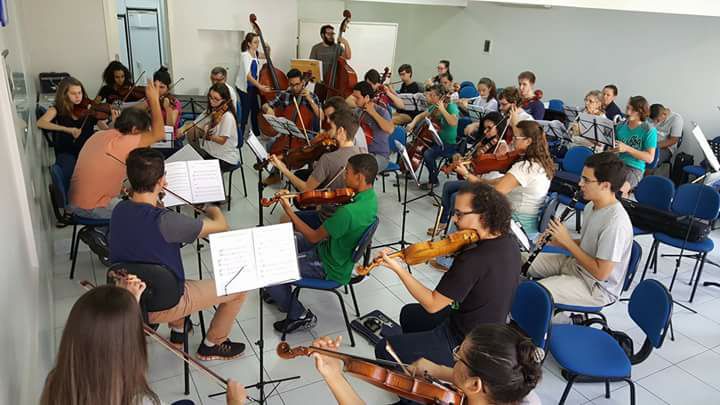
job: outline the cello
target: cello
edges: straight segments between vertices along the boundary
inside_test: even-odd
[[[332,65],[325,74],[324,81],[316,85],[315,91],[321,101],[332,96],[339,95],[346,99],[352,93],[353,87],[358,83],[357,75],[353,68],[349,65],[347,61],[342,55],[343,49],[340,43],[343,34],[346,30],[351,18],[351,12],[348,10],[344,10],[343,15],[344,18],[340,25],[340,31],[337,42],[338,46]]]
[[[274,155],[279,156],[293,149],[300,148],[309,142],[307,136],[307,128],[312,126],[314,115],[313,111],[307,106],[298,101],[298,98],[304,96],[292,94],[292,90],[288,90],[293,100],[293,104],[283,109],[279,108],[274,109],[275,116],[287,118],[298,126],[302,130],[306,137],[305,141],[296,137],[288,135],[281,135],[273,144],[269,152]],[[310,72],[305,72],[302,77],[303,87],[303,91],[306,91],[305,87],[312,76]],[[263,117],[263,121],[270,127],[269,123]],[[278,134],[273,129],[273,133]]]

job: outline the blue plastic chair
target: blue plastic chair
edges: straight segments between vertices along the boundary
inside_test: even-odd
[[[683,170],[686,174],[694,176],[696,178],[705,175],[707,171],[706,167],[702,161],[700,165],[693,165],[683,166]],[[713,143],[720,143],[720,135],[709,142]],[[682,137],[681,140],[682,143]]]
[[[559,112],[564,112],[564,103],[562,100],[558,99],[550,99],[548,103],[548,110]]]
[[[462,89],[466,87],[470,87],[475,88],[475,84],[473,82],[469,81],[463,81],[462,83],[461,81],[460,88]]]
[[[651,163],[647,164],[645,169],[648,170],[655,169],[658,165],[660,154],[660,150],[662,150],[658,147],[655,148],[655,153],[653,161]]]
[[[299,297],[300,289],[308,289],[332,292],[338,297],[352,346],[354,347],[355,343],[349,319],[342,295],[337,289],[344,286],[337,281],[324,279],[303,278],[292,283],[295,287],[293,291],[294,301],[292,299],[288,313],[292,313],[292,303]],[[361,237],[355,249],[352,254],[352,260],[355,264],[362,258],[364,258],[364,266],[368,265],[370,258],[370,253],[373,236],[379,224],[379,218],[376,218],[374,222],[368,227]],[[359,310],[353,285],[363,280],[365,276],[356,276],[351,279],[349,286],[352,296],[355,312],[359,316]],[[282,342],[286,340],[286,332],[284,331],[281,338]]]
[[[578,377],[587,377],[591,379],[605,382],[606,390],[605,397],[610,398],[609,381],[626,381],[630,387],[630,404],[635,405],[635,387],[631,377],[632,365],[638,364],[648,358],[654,348],[661,348],[668,330],[673,303],[671,295],[663,285],[655,280],[644,280],[636,287],[631,296],[628,308],[629,315],[645,334],[646,338],[640,350],[629,357],[615,339],[606,331],[579,325],[555,325],[549,340],[549,349],[561,367],[568,381],[559,403],[563,405],[573,384]]]
[[[607,320],[604,314],[601,313],[602,309],[615,303],[614,302],[603,306],[589,306],[575,305],[560,303],[555,303],[555,313],[564,312],[582,313],[587,323],[590,315],[595,315],[599,317],[603,325],[607,325]],[[636,274],[640,260],[642,256],[642,249],[638,242],[633,241],[630,257],[621,292],[625,292],[629,289]]]
[[[407,135],[404,127],[396,126],[394,130],[390,135],[388,140],[390,152],[397,154],[397,160],[394,162],[389,162],[386,168],[378,173],[380,175],[382,182],[382,190],[384,194],[386,191],[385,177],[391,174],[395,175],[396,179],[398,198],[398,202],[401,202],[401,197],[399,177],[401,170],[399,163],[401,158],[398,153],[398,149],[395,143],[397,141],[406,146],[406,139]]]
[[[475,87],[475,86],[472,85],[470,86],[461,87],[459,91],[459,98],[463,99],[467,99],[476,97],[480,94],[479,93]]]
[[[675,193],[675,186],[672,181],[665,177],[655,175],[651,175],[643,178],[635,188],[633,193],[638,203],[649,206],[661,210],[670,211],[673,197]],[[650,234],[647,231],[633,226],[634,236]]]
[[[244,195],[247,199],[248,194],[246,184],[246,179],[244,171],[244,162],[242,150],[242,146],[244,145],[244,135],[241,130],[239,125],[237,128],[238,139],[238,143],[237,147],[239,151],[240,159],[237,165],[235,165],[232,169],[228,171],[229,175],[228,184],[228,193],[226,196],[228,210],[229,212],[231,208],[232,190],[232,183],[233,173],[238,169],[240,169],[242,178]],[[237,116],[241,116],[240,110],[241,106],[239,100],[236,107]]]
[[[700,184],[683,184],[677,189],[671,205],[671,212],[683,216],[693,217],[698,221],[711,222],[718,218],[720,211],[720,194],[711,187]],[[664,233],[653,233],[654,240],[641,279],[644,279],[651,262],[654,268],[657,268],[657,257],[660,243],[664,244],[696,254],[679,256],[678,257],[669,289],[671,292],[673,287],[682,257],[696,258],[696,261],[690,281],[696,279],[688,302],[692,302],[701,276],[707,254],[714,249],[714,241],[708,237],[696,242],[687,242],[683,239],[672,237]],[[697,271],[697,278],[694,277]]]
[[[73,226],[70,256],[72,262],[69,279],[73,279],[75,270],[79,243],[81,239],[79,236],[81,232],[88,232],[92,228],[109,226],[109,219],[98,219],[85,217],[73,214],[67,211],[68,201],[68,191],[70,178],[66,176],[62,167],[57,162],[49,167],[51,178],[51,182],[49,186],[49,192],[54,213],[58,222]],[[78,226],[82,227],[78,232]]]
[[[511,319],[533,342],[539,348],[546,350],[548,339],[549,339],[554,306],[551,293],[537,281],[527,280],[518,285],[512,305],[511,310]]]
[[[568,182],[578,184],[580,179],[585,160],[594,153],[587,147],[578,146],[569,149],[560,163],[560,169],[555,176]],[[585,207],[584,203],[578,201],[575,205],[574,214],[576,218],[576,231],[579,232],[581,227],[581,217],[580,213]],[[561,203],[567,206],[572,201],[572,196],[560,193],[558,197]]]

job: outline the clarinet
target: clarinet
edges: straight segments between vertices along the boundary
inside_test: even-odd
[[[523,276],[527,276],[528,271],[532,263],[541,252],[547,243],[551,241],[551,236],[547,230],[538,238],[539,242],[535,246],[528,258],[521,268],[521,273]],[[575,207],[580,197],[581,191],[579,190],[574,193],[571,201],[561,214],[560,219],[560,223],[564,222]]]

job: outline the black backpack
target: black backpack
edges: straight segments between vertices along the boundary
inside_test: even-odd
[[[694,157],[692,155],[682,152],[676,154],[675,159],[672,166],[670,177],[676,186],[687,183],[688,179],[688,174],[684,172],[683,168],[686,166],[693,165],[694,161]]]

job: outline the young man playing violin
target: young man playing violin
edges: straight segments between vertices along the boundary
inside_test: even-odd
[[[359,154],[349,158],[344,173],[346,186],[350,188],[356,193],[353,202],[339,207],[336,212],[316,228],[305,222],[292,208],[287,198],[280,198],[281,205],[294,226],[300,273],[303,278],[329,279],[345,285],[350,281],[353,268],[352,253],[366,229],[377,219],[377,198],[372,184],[378,171],[376,160],[370,154]],[[274,327],[277,331],[291,333],[295,331],[313,327],[317,321],[316,316],[296,299],[292,298],[290,283],[266,288],[265,300],[276,303],[280,310],[287,313],[286,319],[275,322]],[[277,196],[287,195],[287,190],[282,190]]]
[[[393,132],[394,128],[391,115],[387,107],[380,105],[373,100],[374,92],[370,84],[366,82],[360,82],[355,85],[352,95],[356,107],[355,112],[358,116],[359,124],[365,134],[366,141],[368,146],[368,152],[375,157],[380,171],[384,170],[388,166],[390,153],[389,142],[389,135]]]
[[[270,155],[269,160],[282,174],[286,176],[299,192],[304,192],[319,189],[337,189],[346,187],[343,174],[349,158],[355,155],[362,153],[359,147],[355,146],[351,134],[355,134],[358,128],[357,119],[349,109],[342,109],[332,113],[330,120],[331,129],[327,131],[328,137],[335,140],[338,146],[337,150],[322,155],[315,164],[309,178],[305,181],[288,169],[280,158],[274,155]],[[311,210],[301,211],[297,213],[300,218],[311,227],[316,229],[321,225],[322,221],[328,218],[335,210],[334,205],[321,205],[318,210]],[[282,222],[287,222],[287,218],[283,218]]]
[[[305,88],[305,84],[302,79],[302,73],[297,69],[290,69],[287,73],[288,81],[289,85],[287,90],[278,92],[275,98],[262,106],[263,114],[276,115],[275,109],[285,110],[289,107],[293,106],[291,115],[285,118],[290,119],[298,113],[294,107],[296,101],[298,108],[304,107],[311,110],[315,118],[322,122],[323,116],[320,102],[316,95]],[[280,180],[280,173],[275,171],[262,182],[266,185],[277,184]],[[274,138],[265,145],[268,151],[271,149],[273,143],[277,141],[280,136],[289,136],[287,135],[281,135]],[[305,130],[312,130],[308,126]]]
[[[421,358],[449,367],[453,365],[453,349],[460,345],[467,334],[477,325],[490,323],[505,324],[520,276],[520,252],[516,241],[510,233],[511,207],[506,197],[487,184],[469,184],[461,188],[455,201],[453,219],[458,229],[476,231],[480,240],[459,253],[449,271],[444,274],[434,290],[428,288],[415,278],[399,261],[388,257],[389,250],[384,250],[378,258],[382,258],[383,265],[394,272],[418,303],[405,305],[401,310],[400,319],[403,334],[383,339],[374,347],[377,359],[394,360],[385,347],[390,345],[403,363],[410,364]]]
[[[161,196],[166,185],[164,158],[159,151],[149,148],[143,148],[132,151],[127,159],[127,177],[133,190],[130,199],[120,202],[112,213],[109,239],[110,245],[110,260],[114,263],[152,263],[162,265],[172,273],[183,292],[176,305],[166,310],[147,313],[150,324],[168,323],[171,330],[170,341],[175,345],[181,347],[184,341],[184,320],[189,314],[218,305],[205,338],[198,348],[197,355],[202,360],[226,360],[238,357],[244,352],[245,344],[230,341],[228,337],[236,316],[246,298],[246,292],[217,296],[214,280],[186,280],[180,250],[183,244],[188,244],[213,233],[227,231],[228,225],[220,209],[215,206],[205,207],[205,218],[192,218],[162,207]],[[176,285],[161,286],[168,289],[177,288]]]

